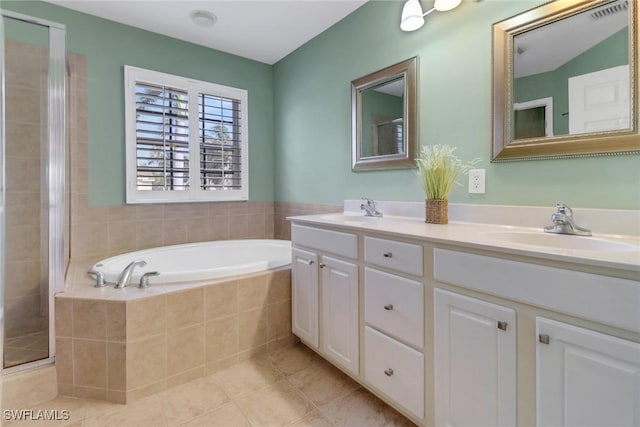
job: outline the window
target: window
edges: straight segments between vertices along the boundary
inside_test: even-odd
[[[171,202],[248,200],[247,91],[133,67],[125,66],[125,84],[127,203],[166,203]]]

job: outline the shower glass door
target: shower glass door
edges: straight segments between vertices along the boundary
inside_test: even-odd
[[[2,29],[3,125],[2,159],[4,172],[3,194],[4,218],[4,264],[0,270],[4,284],[3,367],[8,368],[50,358],[53,353],[53,293],[63,279],[64,257],[64,175],[65,139],[64,124],[65,74],[64,29],[20,15],[2,11]]]

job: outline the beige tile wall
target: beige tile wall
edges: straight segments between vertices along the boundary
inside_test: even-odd
[[[343,212],[343,205],[310,204],[283,202],[275,202],[274,211],[275,209],[275,238],[279,239],[290,240],[291,236],[291,228],[290,221],[286,220],[287,217],[292,216],[317,214]]]
[[[227,282],[168,294],[127,301],[112,301],[64,298],[62,294],[56,298],[56,339],[57,349],[56,364],[59,394],[121,402],[132,401],[159,391],[211,373],[245,359],[262,354],[291,342],[291,276],[289,268],[241,278]]]

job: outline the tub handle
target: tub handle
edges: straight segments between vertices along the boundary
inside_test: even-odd
[[[138,288],[145,288],[149,287],[149,277],[152,276],[156,276],[160,275],[160,273],[156,271],[152,271],[154,272],[149,272],[145,273],[141,276]]]
[[[106,282],[105,280],[104,273],[94,270],[90,270],[86,273],[90,275],[96,280],[94,287],[100,288],[106,286]]]

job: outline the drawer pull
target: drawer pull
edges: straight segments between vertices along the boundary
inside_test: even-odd
[[[550,339],[549,335],[543,334],[539,334],[539,342],[543,344],[548,344],[550,343]]]
[[[393,309],[393,305],[391,304],[386,304],[385,306],[384,304],[384,309],[388,311],[394,310]]]
[[[384,253],[383,256],[386,258],[392,258],[392,252],[386,252],[388,253]]]
[[[506,331],[508,326],[507,322],[503,321],[498,321],[497,324],[498,329],[503,330],[501,331]]]
[[[305,263],[309,265],[312,265],[316,262],[313,260],[305,260]]]
[[[384,371],[385,375],[389,376],[390,378],[394,373],[393,369],[389,368]]]

